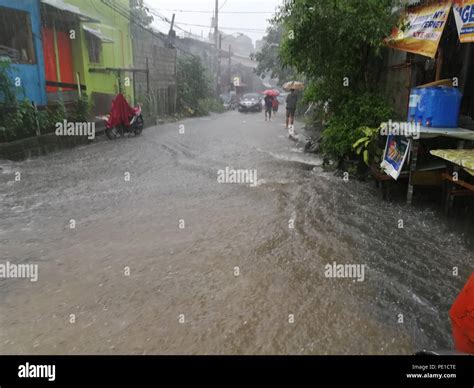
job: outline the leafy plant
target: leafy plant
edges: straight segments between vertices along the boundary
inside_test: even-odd
[[[184,114],[193,116],[207,114],[203,106],[199,101],[211,97],[210,84],[210,80],[199,57],[187,57],[178,59],[177,66],[177,107],[179,112]]]
[[[356,141],[352,146],[355,150],[357,155],[361,155],[362,153],[364,163],[369,167],[371,156],[376,158],[376,155],[372,155],[370,154],[374,140],[378,137],[379,133],[379,128],[362,127],[358,129],[364,133],[364,136]]]
[[[77,99],[74,105],[74,107],[73,120],[77,122],[86,122],[89,118],[91,110],[91,104],[88,99],[87,95],[83,94],[82,96]]]
[[[338,160],[355,153],[353,145],[361,138],[365,137],[364,128],[378,128],[381,123],[388,120],[393,114],[393,110],[385,101],[382,97],[377,94],[371,93],[366,93],[361,95],[349,97],[348,103],[344,105],[339,114],[333,114],[330,118],[327,126],[322,134],[322,150],[325,155]]]
[[[379,82],[384,69],[382,55],[384,48],[383,39],[388,36],[399,15],[395,11],[400,0],[294,0],[285,2],[271,23],[282,28],[279,57],[283,65],[292,67],[306,78],[307,84],[303,101],[307,103],[315,103],[316,108],[312,114],[313,124],[328,123],[322,134],[321,148],[325,156],[338,160],[357,156],[352,144],[364,136],[363,127],[376,128],[392,114],[392,108],[379,93]]]
[[[11,106],[16,104],[16,95],[14,85],[12,81],[11,77],[9,73],[11,70],[11,64],[9,60],[0,60],[0,105],[7,106]]]

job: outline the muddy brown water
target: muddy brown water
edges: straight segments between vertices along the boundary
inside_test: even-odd
[[[140,137],[113,141],[98,140],[94,144],[20,162],[0,162],[0,262],[39,264],[38,282],[21,279],[0,279],[0,354],[409,354],[421,349],[452,349],[448,309],[473,268],[471,233],[448,222],[435,208],[419,206],[408,208],[402,202],[384,203],[371,185],[353,180],[347,181],[321,169],[319,156],[302,154],[286,137],[282,115],[270,124],[261,115],[229,113],[184,121],[184,135],[179,132],[178,123],[150,128]],[[257,170],[258,185],[217,183],[218,171],[227,168]],[[364,264],[364,280],[325,277],[325,264]],[[15,172],[21,172],[21,181],[15,183]],[[453,267],[459,267],[459,276],[452,276]],[[70,220],[74,219],[77,227],[70,229]],[[397,228],[401,218],[405,228]],[[130,172],[130,182],[123,179]]]

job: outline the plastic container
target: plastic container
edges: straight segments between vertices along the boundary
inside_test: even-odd
[[[417,114],[419,101],[420,99],[420,93],[421,89],[419,88],[415,88],[411,90],[411,93],[409,99],[409,103],[408,116],[407,121],[410,122],[415,122]]]
[[[436,87],[418,88],[418,105],[416,109],[415,121],[421,123],[422,126],[431,127],[442,127],[453,128],[458,127],[459,116],[462,97],[462,93],[457,88],[438,86]]]

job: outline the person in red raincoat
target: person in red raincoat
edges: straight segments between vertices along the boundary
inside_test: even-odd
[[[112,106],[109,118],[107,122],[107,128],[113,128],[122,125],[126,126],[126,127],[130,126],[130,120],[133,116],[135,114],[135,110],[129,105],[122,93],[119,93],[116,97],[112,102]]]
[[[466,284],[451,307],[449,314],[450,315],[456,351],[465,353],[474,354],[474,273],[472,273]]]

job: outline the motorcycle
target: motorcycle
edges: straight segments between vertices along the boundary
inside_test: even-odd
[[[126,136],[124,134],[134,134],[135,136],[139,136],[143,130],[144,124],[142,113],[142,109],[140,104],[132,108],[127,102],[122,94],[118,94],[112,103],[112,108],[109,116],[106,121],[106,127],[105,132],[107,137],[111,140]]]

